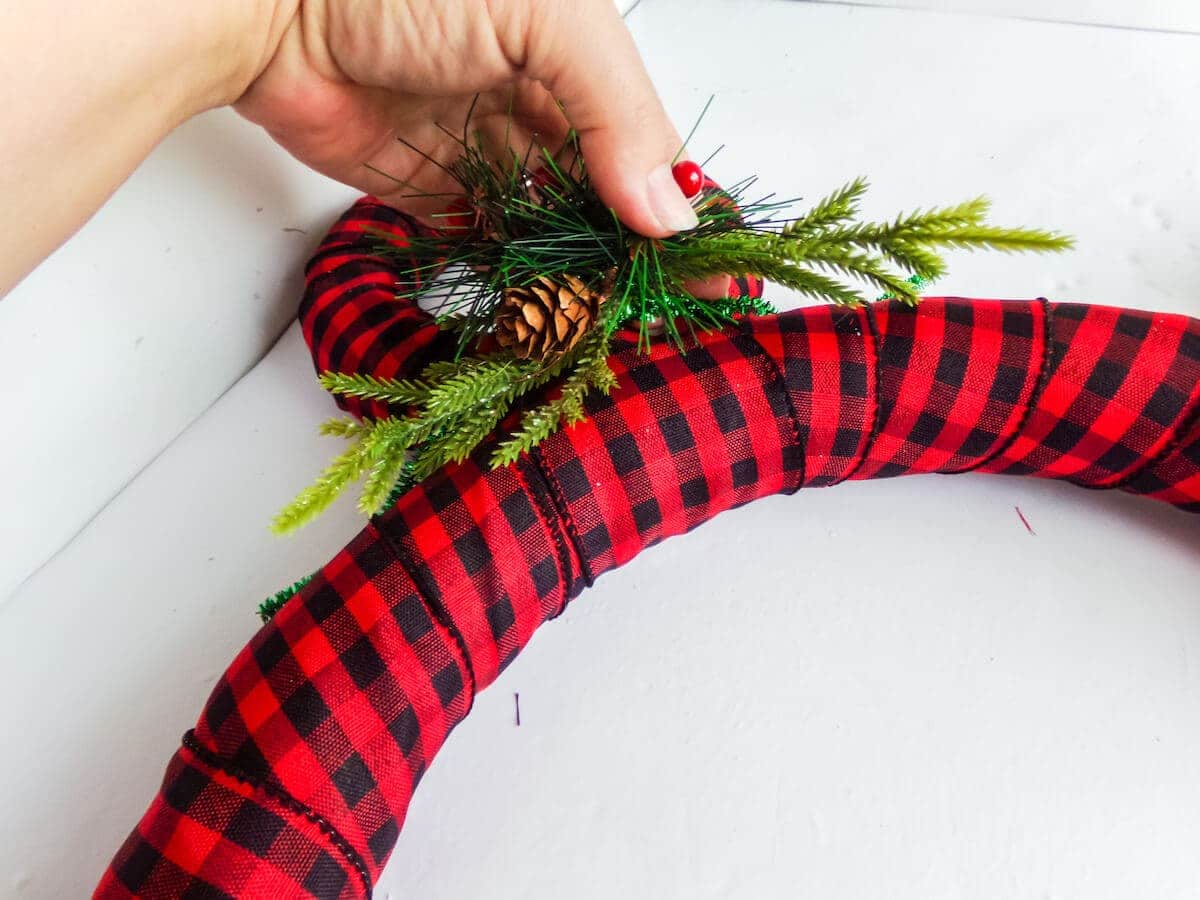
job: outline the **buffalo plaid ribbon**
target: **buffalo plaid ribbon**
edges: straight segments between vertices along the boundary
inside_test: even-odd
[[[702,335],[682,353],[660,342],[643,356],[631,334],[619,334],[612,363],[620,384],[611,395],[590,397],[587,420],[555,435],[512,467],[487,470],[487,446],[466,462],[441,470],[376,518],[250,641],[218,683],[199,721],[169,765],[159,793],[102,878],[101,898],[367,897],[399,834],[409,799],[448,733],[536,631],[597,577],[664,538],[690,530],[718,513],[769,494],[899,474],[981,472],[1058,478],[1088,487],[1126,490],[1200,513],[1200,322],[1186,317],[1074,304],[930,298],[915,310],[887,302],[855,310],[821,307],[743,320],[723,331]],[[402,215],[366,197],[338,222],[311,263],[300,317],[318,369],[409,376],[450,347],[428,315],[394,297],[395,271],[375,254],[366,230],[388,232],[399,247],[416,226]],[[379,404],[344,402],[356,414],[382,415]]]

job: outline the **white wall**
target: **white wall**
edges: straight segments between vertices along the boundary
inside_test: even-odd
[[[1200,5],[1192,0],[850,0],[855,4],[1025,18],[1133,28],[1191,32],[1200,32]],[[814,0],[818,2],[838,3],[842,0]]]
[[[0,353],[8,376],[0,380],[0,408],[15,439],[0,440],[0,461],[5,501],[0,508],[0,601],[63,546],[152,459],[258,361],[296,315],[303,262],[328,224],[356,194],[302,167],[228,109],[200,116],[168,137],[92,221],[0,303]]]

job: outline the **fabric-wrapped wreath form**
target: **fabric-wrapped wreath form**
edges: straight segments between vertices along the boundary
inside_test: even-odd
[[[638,354],[635,333],[618,333],[611,362],[619,387],[588,399],[586,420],[554,435],[513,465],[489,470],[486,445],[471,459],[436,472],[376,518],[263,627],[227,670],[169,767],[158,795],[103,877],[97,897],[368,897],[399,834],[409,799],[449,732],[535,632],[596,578],[659,541],[759,497],[845,481],[907,474],[980,472],[1058,478],[1093,488],[1121,489],[1200,513],[1200,322],[1187,317],[1075,304],[930,298],[915,309],[884,302],[855,310],[819,307],[741,320],[730,328],[701,335],[683,352],[661,342]],[[413,303],[396,302],[394,265],[373,254],[368,232],[384,230],[401,243],[415,226],[404,216],[365,197],[338,222],[311,263],[300,317],[318,369],[401,378],[453,349],[453,340]],[[387,410],[347,399],[350,412],[383,416]]]

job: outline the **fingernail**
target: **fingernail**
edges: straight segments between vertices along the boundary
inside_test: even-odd
[[[653,170],[647,178],[648,196],[651,210],[664,229],[674,232],[691,230],[698,225],[698,219],[695,211],[683,194],[674,179],[669,165],[664,164]]]

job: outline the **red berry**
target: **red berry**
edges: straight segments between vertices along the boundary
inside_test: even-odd
[[[673,178],[686,198],[691,199],[700,193],[704,184],[704,175],[700,165],[688,159],[675,164],[672,169]]]
[[[438,227],[446,231],[462,233],[470,230],[474,227],[475,219],[469,201],[464,197],[455,200],[447,207],[446,212],[438,217]]]
[[[554,172],[547,167],[541,167],[532,173],[531,181],[533,186],[541,188],[556,182],[557,178]]]

